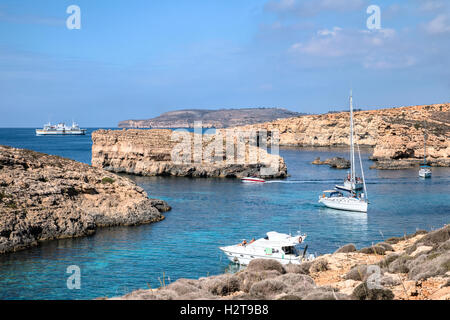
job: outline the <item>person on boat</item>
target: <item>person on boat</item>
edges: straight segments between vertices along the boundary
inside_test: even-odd
[[[247,245],[247,241],[244,239],[242,243],[238,245],[241,246],[246,246]]]

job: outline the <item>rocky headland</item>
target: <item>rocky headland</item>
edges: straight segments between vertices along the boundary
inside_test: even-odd
[[[171,209],[163,200],[149,199],[145,191],[129,179],[76,161],[22,149],[0,146],[0,253],[11,252],[37,245],[41,241],[90,235],[99,227],[126,225],[135,225],[155,222],[164,219],[162,213]]]
[[[377,161],[373,168],[382,169],[398,169],[416,166],[423,160],[424,152],[424,132],[427,133],[427,159],[432,166],[450,166],[450,104],[440,104],[415,106],[354,112],[356,144],[373,148],[372,160]],[[317,147],[349,146],[349,112],[342,112],[318,115],[308,115],[278,120],[259,124],[237,127],[236,130],[247,130],[252,129],[256,130],[279,131],[280,146]]]
[[[328,159],[322,161],[319,156],[318,158],[311,162],[311,164],[318,165],[327,165],[331,167],[331,168],[342,169],[346,169],[350,168],[350,161],[344,158],[340,157],[335,157]]]
[[[215,134],[207,135],[196,134],[189,132],[176,132],[166,129],[141,130],[133,129],[124,130],[97,130],[92,135],[93,144],[92,151],[92,165],[109,171],[148,176],[216,177],[242,177],[255,176],[267,178],[278,178],[287,176],[287,169],[283,159],[277,155],[273,155],[253,144],[246,142],[240,146],[246,146],[239,153],[235,137],[231,143],[232,152],[227,152],[229,147],[224,140],[220,139]]]
[[[224,128],[259,123],[284,118],[294,117],[302,114],[279,108],[242,108],[240,109],[226,109],[212,110],[194,109],[180,110],[167,112],[155,118],[143,120],[128,120],[122,121],[117,125],[121,128],[193,128],[196,121],[201,121],[204,128]]]
[[[305,262],[299,265],[282,265],[274,260],[253,260],[245,269],[234,274],[226,274],[197,279],[181,279],[156,289],[137,290],[124,296],[112,299],[139,300],[211,300],[215,299],[234,300],[390,300],[450,300],[450,226],[448,225],[432,232],[418,231],[412,235],[391,238],[384,241],[359,250],[352,244],[345,245],[332,254],[323,255],[310,262]]]

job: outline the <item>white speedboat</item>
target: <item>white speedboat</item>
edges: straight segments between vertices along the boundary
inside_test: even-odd
[[[364,194],[361,194],[361,197],[357,197],[354,193],[353,196],[345,196],[340,192],[336,190],[326,190],[323,194],[319,199],[319,203],[321,203],[327,207],[334,209],[341,210],[359,212],[367,212],[368,202],[364,198]]]
[[[245,177],[240,180],[244,183],[265,183],[266,181],[264,179],[256,177]]]
[[[335,190],[331,190],[325,191],[321,197],[319,197],[319,202],[325,206],[333,209],[360,212],[367,212],[368,206],[367,190],[364,177],[364,173],[362,163],[359,147],[358,148],[360,166],[361,170],[362,178],[356,178],[355,163],[354,136],[353,113],[353,99],[351,93],[350,98],[350,172],[343,186],[336,186],[336,188],[347,191],[351,194],[345,196],[341,193]],[[361,183],[364,191],[359,197],[356,192],[360,187]]]
[[[301,262],[314,259],[313,255],[306,256],[307,245],[303,248],[299,247],[305,242],[306,234],[293,236],[276,232],[267,232],[266,237],[257,240],[253,240],[247,243],[245,240],[240,244],[224,247],[220,247],[230,261],[243,265],[248,265],[252,259],[273,259],[278,261],[283,264],[300,264]]]

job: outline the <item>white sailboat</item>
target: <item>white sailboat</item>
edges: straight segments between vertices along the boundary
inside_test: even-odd
[[[350,195],[344,195],[340,192],[335,190],[329,191],[325,191],[319,199],[319,203],[320,203],[327,207],[340,210],[362,212],[367,212],[368,205],[367,190],[365,182],[360,151],[358,145],[358,151],[362,176],[362,179],[357,179],[355,169],[355,159],[354,138],[353,115],[353,103],[352,92],[350,98],[350,165],[351,165],[349,177],[349,185],[339,188],[350,192]],[[358,190],[358,184],[362,184],[364,192],[359,195],[355,192]]]
[[[420,167],[419,173],[419,177],[424,178],[430,178],[432,174],[431,169],[427,164],[426,155],[426,142],[427,136],[425,132],[424,133],[424,161],[422,165]]]
[[[350,125],[351,129],[350,140],[350,155],[351,169],[344,181],[343,185],[336,185],[335,188],[349,192],[360,190],[364,189],[364,185],[361,177],[356,177],[354,168],[355,168],[354,140],[353,131],[353,112],[352,93],[350,99]]]

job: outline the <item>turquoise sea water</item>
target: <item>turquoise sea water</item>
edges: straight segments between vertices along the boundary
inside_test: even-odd
[[[267,231],[294,232],[300,229],[307,234],[310,253],[328,253],[351,241],[360,247],[391,237],[413,232],[417,229],[439,228],[450,221],[450,168],[433,168],[433,178],[428,180],[418,179],[417,170],[387,171],[370,170],[369,151],[363,153],[370,205],[368,214],[342,212],[320,207],[317,202],[320,193],[340,182],[346,174],[346,170],[337,170],[309,164],[316,157],[347,156],[347,149],[298,149],[292,148],[279,150],[287,164],[290,178],[280,181],[275,181],[262,185],[248,185],[232,179],[202,179],[151,177],[130,177],[153,197],[166,199],[173,208],[162,222],[150,225],[101,229],[92,237],[52,241],[24,251],[0,256],[0,299],[89,299],[97,297],[122,295],[138,288],[158,287],[163,280],[166,284],[179,278],[192,278],[223,273],[229,263],[217,247],[241,242],[243,238],[262,237]],[[63,156],[89,163],[91,143],[89,135],[82,137],[34,137],[32,129],[0,129],[0,143]],[[68,290],[66,268],[75,264],[81,268],[81,290]]]

